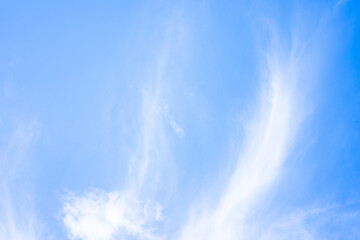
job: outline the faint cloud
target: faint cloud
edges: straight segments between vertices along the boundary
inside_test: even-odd
[[[300,209],[295,211],[278,219],[264,227],[258,239],[263,240],[276,240],[299,239],[306,240],[329,239],[360,239],[360,232],[358,229],[360,222],[360,210],[359,206],[341,205],[339,206],[322,207],[318,208]]]
[[[159,188],[170,182],[171,176],[164,181],[163,174],[168,174],[171,158],[168,137],[168,131],[165,131],[164,122],[168,123],[172,130],[180,137],[184,136],[184,131],[169,113],[169,106],[160,104],[166,99],[164,93],[166,86],[171,84],[168,77],[170,71],[168,66],[174,50],[174,44],[179,43],[183,44],[182,39],[185,35],[183,23],[176,17],[167,22],[164,32],[165,39],[157,51],[156,57],[146,68],[151,70],[145,74],[141,80],[141,99],[138,110],[138,117],[135,121],[137,126],[132,133],[135,137],[135,145],[129,149],[129,167],[126,186],[120,191],[114,191],[107,193],[99,191],[91,191],[82,195],[68,194],[63,199],[62,220],[70,239],[95,240],[108,240],[127,237],[131,238],[155,240],[164,239],[164,235],[157,233],[156,229],[163,218],[162,208],[160,204],[154,201],[142,199],[153,199]],[[157,48],[151,45],[151,49]]]
[[[169,105],[167,104],[161,107],[156,107],[156,112],[161,116],[165,117],[169,123],[169,124],[172,129],[179,137],[183,137],[185,136],[185,132],[184,131],[174,119],[169,113]]]
[[[338,0],[335,6],[335,11],[340,7],[348,2],[348,0]]]
[[[179,137],[183,137],[185,134],[183,130],[175,121],[171,119],[170,121],[170,125],[174,131]]]
[[[23,240],[21,239],[37,240],[42,239],[42,225],[36,216],[31,195],[26,188],[26,177],[23,176],[24,171],[32,165],[28,160],[30,151],[40,132],[40,123],[36,121],[26,123],[18,121],[11,121],[12,130],[8,134],[2,130],[3,135],[1,137],[2,142],[5,142],[0,151],[0,202],[0,239]]]

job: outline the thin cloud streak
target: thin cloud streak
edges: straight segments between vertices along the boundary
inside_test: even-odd
[[[244,126],[245,132],[242,150],[236,160],[235,168],[219,197],[216,206],[212,208],[199,207],[191,209],[190,215],[178,236],[179,240],[206,239],[214,240],[257,239],[254,235],[266,239],[270,237],[271,231],[262,230],[252,218],[261,205],[261,201],[269,192],[281,174],[282,168],[292,152],[300,127],[307,114],[304,99],[309,82],[304,76],[311,77],[313,69],[304,61],[308,46],[312,44],[312,39],[295,39],[290,43],[279,41],[275,33],[275,28],[271,28],[273,40],[269,49],[264,55],[264,66],[260,81],[259,98],[253,109],[252,117]],[[71,239],[95,240],[100,239],[109,240],[119,236],[128,236],[146,239],[166,239],[166,235],[160,233],[159,229],[153,228],[161,219],[161,205],[154,201],[149,201],[151,208],[142,199],[146,196],[155,196],[159,185],[165,180],[161,177],[171,156],[171,150],[167,140],[168,136],[164,126],[164,119],[180,138],[184,135],[184,131],[169,113],[169,106],[164,103],[164,87],[170,83],[166,82],[168,62],[171,56],[171,40],[168,40],[163,46],[148,80],[142,87],[142,101],[139,112],[139,128],[137,133],[138,141],[129,160],[128,185],[121,191],[115,191],[108,193],[93,191],[80,195],[70,194],[65,198],[63,208],[63,222]],[[322,58],[317,52],[311,56],[306,56],[307,61],[314,56],[318,59]],[[150,211],[152,217],[148,218],[145,209]],[[248,229],[257,229],[255,234]],[[205,199],[203,205],[208,205]],[[115,216],[110,213],[116,212]]]
[[[241,153],[237,159],[235,167],[223,192],[219,193],[218,201],[213,208],[207,206],[209,202],[205,199],[190,210],[189,216],[187,221],[179,233],[179,240],[208,239],[212,240],[221,239],[227,240],[244,239],[287,239],[294,237],[301,239],[319,239],[324,233],[311,234],[316,231],[307,225],[295,227],[297,222],[302,224],[310,213],[302,211],[293,211],[302,213],[295,216],[289,216],[288,220],[294,220],[293,224],[285,226],[278,231],[288,231],[289,235],[273,234],[279,222],[285,223],[288,219],[276,220],[276,216],[270,216],[271,220],[263,226],[265,220],[259,218],[258,213],[264,210],[262,202],[274,187],[277,179],[281,176],[283,165],[289,158],[295,146],[301,125],[313,109],[306,100],[314,85],[318,84],[322,66],[326,63],[325,54],[325,48],[333,43],[326,38],[328,45],[325,46],[322,34],[328,34],[330,30],[326,26],[332,13],[325,12],[313,29],[306,28],[304,32],[295,27],[291,28],[291,41],[283,41],[289,36],[277,34],[281,30],[267,20],[271,40],[268,49],[264,54],[265,62],[261,76],[259,96],[259,100],[253,109],[252,118],[245,121],[244,128],[245,132]],[[307,27],[306,20],[302,19],[296,24]],[[338,212],[333,215],[341,216],[342,212]],[[319,217],[315,213],[314,218]],[[266,226],[271,226],[267,230]]]
[[[258,239],[263,240],[273,240],[300,239],[305,240],[328,239],[358,239],[360,236],[360,232],[358,229],[360,222],[360,212],[357,204],[350,204],[346,205],[313,208],[297,210],[276,220],[264,228]],[[332,231],[327,230],[331,227]]]
[[[170,126],[176,135],[177,134],[180,138],[185,136],[185,132],[180,126],[174,119],[172,115],[170,115],[169,110],[169,104],[166,104],[166,105],[162,107],[158,107],[157,112],[160,116],[162,116],[167,120],[168,120]]]
[[[37,216],[36,216],[31,196],[25,188],[24,190],[24,183],[19,181],[25,181],[20,177],[23,169],[32,164],[28,162],[28,155],[40,131],[40,124],[36,121],[25,123],[18,122],[13,124],[13,129],[11,133],[2,149],[0,163],[1,164],[0,175],[0,239],[22,240],[23,239],[35,240],[42,239],[42,226]]]
[[[131,236],[151,240],[164,238],[161,235],[155,234],[151,228],[150,223],[154,221],[160,221],[161,219],[156,217],[150,218],[146,215],[148,210],[155,211],[145,204],[140,200],[146,184],[152,181],[151,187],[156,186],[159,179],[160,167],[166,159],[167,154],[166,139],[162,124],[156,111],[161,95],[161,84],[166,65],[166,53],[160,55],[157,65],[157,69],[154,88],[142,90],[142,102],[140,114],[141,124],[140,130],[138,134],[138,143],[129,162],[128,180],[128,184],[123,191],[114,191],[106,193],[97,190],[86,193],[82,195],[76,195],[70,191],[63,199],[62,217],[62,221],[68,233],[69,239],[98,240],[110,240],[117,236]],[[150,205],[157,206],[156,209],[161,209],[161,205],[152,201]],[[151,172],[152,180],[150,180],[149,173]],[[150,191],[156,191],[156,189],[150,189]]]
[[[146,80],[142,84],[141,94],[142,100],[139,109],[139,129],[133,134],[137,135],[137,144],[132,151],[129,162],[127,184],[123,190],[106,193],[96,190],[80,195],[69,192],[63,199],[62,220],[70,239],[97,240],[109,240],[118,237],[134,237],[142,239],[156,240],[165,238],[164,233],[160,234],[154,226],[163,220],[162,213],[162,206],[158,203],[151,200],[157,193],[162,177],[163,171],[171,160],[166,130],[164,128],[164,120],[169,121],[171,126],[178,135],[183,135],[183,131],[168,113],[163,116],[159,110],[165,98],[164,93],[164,85],[172,83],[167,79],[169,61],[172,56],[172,41],[179,41],[177,31],[183,27],[181,22],[176,22],[166,30],[166,38],[156,58],[155,64],[150,64],[152,71],[145,76]]]
[[[266,193],[279,175],[282,166],[290,153],[301,122],[304,116],[301,112],[301,108],[298,98],[301,93],[295,90],[299,76],[298,71],[298,60],[300,56],[294,55],[292,50],[285,58],[281,58],[279,53],[283,49],[277,49],[273,47],[267,55],[266,61],[267,65],[262,82],[260,101],[256,107],[254,117],[245,126],[246,131],[243,151],[238,158],[235,170],[232,174],[225,190],[222,194],[218,204],[212,211],[204,209],[194,210],[199,213],[193,213],[182,231],[180,239],[186,240],[197,239],[223,239],[227,240],[245,238],[247,219],[251,214],[262,195]]]

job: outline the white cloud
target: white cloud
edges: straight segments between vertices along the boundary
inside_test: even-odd
[[[300,56],[295,56],[290,53],[284,58],[276,49],[272,49],[267,55],[267,67],[263,77],[260,101],[254,109],[255,113],[253,118],[245,126],[246,131],[243,150],[238,158],[236,166],[224,191],[221,196],[218,204],[213,210],[201,209],[194,210],[181,234],[181,239],[185,240],[200,239],[221,239],[228,240],[245,238],[247,226],[247,220],[262,195],[266,193],[279,175],[282,166],[291,151],[294,140],[303,116],[301,111],[302,107],[298,100],[300,93],[296,86],[299,77],[297,60]]]
[[[108,240],[113,239],[117,236],[132,236],[141,239],[162,239],[163,237],[154,233],[150,226],[156,221],[161,220],[162,214],[162,210],[159,204],[151,202],[141,202],[133,195],[127,192],[113,192],[107,193],[95,192],[91,192],[81,196],[76,196],[72,194],[68,195],[63,206],[63,222],[67,228],[70,239],[97,240]]]
[[[151,87],[142,89],[142,103],[140,109],[140,116],[137,146],[135,146],[129,161],[128,184],[123,191],[116,191],[105,193],[98,191],[89,192],[83,195],[78,195],[70,194],[64,198],[62,213],[62,221],[71,239],[94,240],[111,240],[118,236],[131,236],[143,239],[162,239],[162,236],[154,234],[152,229],[148,225],[153,222],[161,220],[161,205],[148,201],[145,203],[140,201],[140,196],[145,190],[149,192],[156,192],[156,186],[159,181],[163,163],[168,160],[168,149],[166,141],[166,137],[161,120],[158,113],[159,100],[161,96],[161,90],[162,78],[165,73],[167,53],[167,49],[164,50],[158,59],[155,75],[156,77],[156,84]]]
[[[237,159],[235,168],[223,192],[219,193],[218,205],[210,209],[203,207],[193,208],[189,218],[181,230],[179,239],[186,240],[216,240],[221,239],[225,240],[246,239],[251,237],[249,229],[255,227],[249,220],[263,196],[267,194],[280,174],[283,165],[291,153],[300,125],[305,118],[303,99],[303,91],[307,83],[302,75],[309,63],[304,64],[303,55],[310,41],[292,41],[292,43],[286,44],[274,41],[270,49],[265,55],[266,65],[262,76],[260,94],[251,119],[245,125],[245,136],[242,151]],[[63,222],[68,231],[69,237],[73,239],[94,240],[100,239],[109,240],[123,235],[146,239],[166,238],[152,229],[152,224],[161,220],[161,206],[152,202],[148,205],[142,201],[140,196],[145,192],[150,192],[152,196],[156,195],[157,188],[161,180],[161,172],[165,169],[164,165],[169,161],[170,151],[161,116],[165,116],[174,132],[180,137],[185,135],[184,131],[169,113],[169,105],[162,105],[164,101],[164,88],[171,83],[165,84],[167,66],[171,50],[171,44],[167,41],[161,50],[148,82],[144,84],[142,95],[139,130],[134,134],[138,136],[138,145],[133,149],[133,156],[129,162],[129,185],[121,192],[116,191],[108,193],[90,192],[83,195],[69,195],[64,202],[63,213]],[[295,45],[301,42],[305,42],[304,46]],[[304,75],[311,76],[309,71]],[[263,233],[260,228],[259,234]],[[301,234],[307,235],[306,231]]]
[[[156,107],[156,112],[161,116],[165,117],[173,131],[180,137],[184,137],[185,136],[185,132],[184,131],[178,123],[174,120],[173,116],[169,114],[169,105],[167,104],[161,107]]]
[[[170,126],[179,136],[183,136],[184,132],[168,113],[168,104],[163,109],[161,103],[165,102],[164,85],[170,84],[167,78],[169,74],[168,66],[172,51],[173,42],[178,42],[182,35],[183,27],[181,22],[176,22],[167,26],[164,42],[160,48],[154,62],[150,63],[151,71],[143,77],[147,80],[142,81],[141,103],[139,107],[139,113],[138,128],[133,132],[137,139],[136,146],[130,148],[129,167],[127,184],[122,191],[115,191],[107,193],[96,191],[91,191],[82,195],[70,194],[64,197],[62,212],[62,221],[71,239],[94,240],[108,240],[125,237],[134,237],[138,239],[164,239],[163,235],[156,233],[156,224],[162,221],[162,206],[156,202],[142,199],[151,199],[156,195],[161,181],[162,187],[172,180],[167,179],[166,183],[162,183],[163,173],[168,174],[171,159],[169,146],[163,120],[169,121]]]
[[[166,141],[166,135],[163,129],[163,125],[159,116],[157,108],[161,94],[161,78],[164,73],[166,65],[166,50],[159,58],[157,64],[156,83],[154,87],[142,89],[142,102],[140,110],[140,127],[137,133],[138,137],[137,146],[134,147],[129,163],[128,184],[123,191],[116,191],[105,193],[98,191],[92,191],[82,195],[78,195],[70,194],[64,198],[62,213],[62,221],[68,233],[69,239],[96,240],[110,240],[120,236],[131,236],[143,239],[162,239],[163,237],[154,233],[149,224],[157,221],[161,221],[161,205],[150,201],[142,202],[140,196],[144,191],[155,192],[160,178],[163,162],[168,160],[168,149]]]
[[[12,121],[10,125],[12,126],[9,133],[3,132],[2,139],[5,144],[1,149],[0,166],[0,239],[20,240],[24,239],[35,240],[41,239],[42,233],[42,226],[37,217],[35,212],[31,195],[26,187],[27,183],[26,179],[23,174],[31,164],[29,161],[29,153],[40,131],[40,124],[36,121],[25,123],[18,121]]]
[[[185,134],[184,130],[172,119],[170,121],[170,125],[174,131],[179,137],[183,137]]]
[[[306,224],[304,215],[291,216],[280,223],[292,222],[290,225],[280,229],[276,220],[272,223],[266,222],[272,227],[264,226],[264,220],[259,212],[263,211],[262,202],[271,191],[280,175],[284,164],[288,159],[292,151],[302,123],[312,109],[306,100],[310,98],[309,93],[315,84],[325,61],[325,48],[323,34],[327,33],[326,24],[320,17],[318,25],[310,29],[306,23],[306,18],[296,23],[302,27],[290,27],[291,37],[278,35],[276,26],[268,22],[270,30],[270,35],[264,34],[267,38],[271,38],[268,51],[265,52],[264,68],[261,77],[261,88],[259,92],[259,99],[253,108],[252,118],[244,122],[244,137],[240,153],[236,161],[235,167],[222,191],[214,201],[206,200],[215,196],[207,196],[190,210],[188,219],[181,230],[179,240],[214,240],[221,239],[225,240],[250,239],[300,239],[308,240],[317,238],[322,235],[313,234],[314,228]],[[215,202],[215,206],[209,206],[209,202]],[[335,212],[334,217],[341,216]],[[290,41],[282,40],[290,38]]]

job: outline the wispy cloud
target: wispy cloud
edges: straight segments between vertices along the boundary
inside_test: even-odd
[[[336,12],[336,10],[339,10],[337,9],[348,2],[348,0],[347,0],[338,0],[334,8]]]
[[[290,34],[281,33],[281,28],[272,22],[267,21],[270,31],[270,40],[266,51],[262,51],[264,58],[258,62],[263,63],[260,82],[259,98],[253,106],[251,116],[244,124],[244,136],[240,153],[236,161],[235,167],[223,191],[218,193],[216,205],[212,207],[207,198],[211,198],[215,196],[207,196],[192,208],[187,221],[179,233],[179,239],[183,240],[216,239],[232,240],[239,239],[316,239],[327,235],[308,223],[308,219],[313,217],[315,221],[323,221],[323,215],[327,219],[329,211],[297,211],[292,215],[277,221],[275,216],[271,216],[273,222],[262,219],[260,213],[264,206],[263,202],[275,186],[282,172],[284,164],[289,158],[296,145],[296,141],[303,122],[308,115],[312,111],[309,99],[310,89],[319,82],[318,77],[324,62],[324,40],[320,33],[324,34],[326,30],[326,17],[322,17],[317,24],[312,23],[313,28],[303,27],[308,25],[305,19],[298,20],[298,26],[290,27]],[[342,217],[342,212],[333,212],[334,216]]]
[[[180,137],[181,137],[185,136],[185,132],[184,131],[177,123],[178,122],[174,122],[176,121],[172,119],[170,121],[170,125],[176,134]]]
[[[169,123],[170,126],[174,132],[176,134],[180,137],[184,137],[185,136],[185,132],[184,131],[180,126],[174,119],[172,115],[170,115],[169,110],[169,104],[167,104],[161,107],[158,107],[158,111],[159,115],[165,117],[165,118]]]
[[[62,211],[62,220],[68,232],[69,239],[100,240],[108,240],[113,239],[117,236],[132,236],[144,239],[162,239],[162,235],[156,235],[153,231],[150,223],[161,220],[161,206],[155,202],[151,202],[142,203],[141,196],[145,190],[151,193],[156,191],[155,187],[160,180],[161,168],[167,158],[168,148],[166,142],[166,136],[163,128],[163,124],[157,110],[160,103],[162,79],[166,68],[167,51],[165,48],[158,58],[155,75],[155,82],[152,87],[143,88],[142,93],[142,103],[140,109],[140,121],[137,145],[133,149],[133,151],[129,161],[128,184],[123,191],[116,191],[105,193],[98,190],[92,191],[81,195],[76,195],[70,192],[64,199]]]
[[[161,117],[158,113],[158,107],[160,103],[162,79],[166,68],[167,49],[165,48],[158,58],[155,75],[155,82],[152,87],[143,88],[142,93],[142,103],[140,109],[140,121],[137,145],[133,148],[133,152],[130,158],[128,176],[128,184],[122,192],[116,191],[106,193],[96,190],[80,195],[76,195],[70,192],[64,199],[62,211],[62,220],[68,232],[68,236],[72,239],[97,240],[109,240],[119,235],[134,236],[143,239],[161,239],[162,237],[153,233],[150,224],[152,222],[161,220],[161,206],[157,203],[153,202],[143,203],[140,199],[145,187],[147,192],[152,192],[156,191],[155,187],[159,181],[161,167],[167,159],[168,148],[166,142],[166,138]],[[149,216],[153,214],[155,210],[155,216]]]
[[[339,205],[337,206],[321,207],[315,208],[299,209],[278,219],[265,227],[259,235],[258,239],[263,240],[271,240],[300,239],[304,240],[327,239],[358,239],[360,236],[360,232],[358,228],[360,221],[360,212],[358,206],[354,205]]]
[[[287,51],[274,42],[265,54],[265,65],[262,76],[259,101],[253,108],[253,117],[244,125],[245,137],[241,153],[238,157],[235,168],[224,191],[214,209],[194,208],[189,220],[182,230],[180,239],[186,240],[197,239],[245,239],[250,228],[248,224],[250,216],[255,210],[261,199],[269,190],[279,176],[283,165],[292,150],[295,139],[301,123],[304,118],[303,107],[301,101],[301,88],[299,88],[301,58],[302,51],[298,51],[298,47],[294,46]]]
[[[168,64],[173,54],[173,42],[180,40],[177,31],[183,27],[181,21],[177,19],[165,29],[165,39],[159,48],[154,60],[149,65],[151,69],[141,82],[141,103],[139,107],[139,114],[138,127],[134,133],[137,139],[136,144],[130,149],[129,166],[127,184],[124,189],[107,193],[97,190],[78,195],[71,193],[64,197],[62,212],[62,221],[71,239],[98,240],[109,240],[121,236],[135,237],[142,239],[165,239],[165,233],[161,234],[155,229],[155,225],[163,220],[162,215],[162,207],[158,202],[150,200],[156,195],[162,180],[162,175],[171,160],[170,148],[165,124],[169,125],[178,136],[182,137],[185,133],[168,112],[168,105],[162,103],[166,102],[164,89],[172,83],[168,78],[169,73]]]
[[[262,200],[274,186],[282,171],[284,164],[292,153],[301,125],[307,115],[307,107],[305,97],[314,68],[307,60],[314,58],[320,60],[319,52],[308,53],[309,45],[320,42],[311,39],[314,34],[308,33],[303,37],[300,33],[289,36],[282,36],[276,27],[271,27],[271,41],[260,62],[262,63],[259,95],[253,106],[251,117],[244,124],[245,133],[241,152],[237,157],[235,167],[222,191],[218,196],[215,206],[210,207],[206,199],[199,203],[204,206],[192,208],[189,217],[180,231],[178,238],[182,240],[205,240],[266,239],[281,238],[272,231],[279,228],[280,220],[269,224],[268,228],[262,230],[253,218]],[[123,190],[106,193],[97,190],[82,194],[69,193],[64,199],[62,220],[71,239],[98,240],[110,240],[120,236],[127,236],[145,239],[166,239],[166,235],[154,227],[162,220],[162,206],[155,201],[143,200],[155,196],[159,188],[167,179],[162,178],[163,171],[171,158],[171,148],[168,143],[168,136],[164,126],[164,121],[180,137],[186,136],[184,131],[170,113],[164,94],[167,85],[172,84],[167,78],[168,64],[171,58],[172,43],[171,38],[166,40],[160,49],[154,65],[142,86],[141,101],[139,108],[139,125],[135,134],[138,140],[134,147],[129,161],[128,184]],[[303,224],[303,215],[289,216],[294,225],[288,225],[289,236],[299,236],[306,240],[315,237],[305,227],[293,228],[296,223]],[[256,228],[255,236],[250,229]]]
[[[145,202],[141,202],[133,193],[125,192],[113,192],[107,193],[95,191],[81,196],[76,196],[70,193],[66,198],[63,208],[64,214],[63,223],[68,227],[68,235],[70,239],[98,240],[113,239],[117,236],[131,236],[143,239],[163,239],[161,235],[155,233],[151,226],[156,221],[161,220],[162,214],[162,209],[160,205],[149,201]]]
[[[21,177],[32,164],[29,161],[29,157],[30,151],[40,132],[40,125],[37,121],[33,121],[26,123],[19,121],[12,121],[8,119],[12,127],[8,134],[3,132],[2,139],[5,144],[1,146],[0,171],[0,239],[4,239],[19,240],[24,239],[35,240],[42,239],[42,226],[36,214],[32,199],[32,194],[26,188],[26,179]]]

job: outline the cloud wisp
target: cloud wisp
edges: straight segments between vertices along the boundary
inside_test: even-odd
[[[145,187],[148,194],[156,191],[155,187],[160,180],[161,166],[167,158],[166,138],[160,118],[157,112],[157,108],[161,94],[161,80],[164,69],[165,55],[161,55],[158,62],[157,83],[153,89],[143,89],[142,96],[142,102],[140,114],[140,130],[138,134],[138,142],[132,155],[129,162],[128,180],[128,185],[121,191],[116,190],[108,193],[96,190],[81,195],[76,195],[70,192],[67,196],[63,198],[62,221],[67,230],[69,239],[99,240],[110,240],[117,236],[130,236],[145,239],[163,239],[163,235],[155,233],[151,223],[161,221],[161,206],[157,203],[153,201],[141,201]]]
[[[247,220],[263,195],[267,192],[279,175],[282,166],[290,153],[301,122],[304,116],[301,111],[300,100],[300,93],[297,88],[299,76],[298,60],[301,56],[294,54],[296,49],[292,49],[289,54],[283,55],[274,47],[266,54],[266,67],[263,75],[261,92],[258,104],[254,108],[253,118],[245,126],[245,137],[243,150],[237,160],[236,166],[223,193],[222,194],[216,207],[211,210],[201,208],[193,210],[187,223],[182,230],[180,239],[184,240],[199,239],[244,239],[246,236]]]
[[[263,240],[301,239],[304,240],[329,239],[357,239],[360,237],[360,233],[358,229],[360,222],[360,213],[358,204],[350,204],[346,205],[313,208],[303,209],[299,209],[285,216],[281,217],[264,228],[262,232],[259,235],[258,239]]]
[[[36,121],[27,123],[17,122],[12,124],[12,130],[6,138],[4,147],[2,146],[0,154],[1,154],[0,163],[1,164],[0,173],[0,239],[7,239],[18,240],[25,239],[34,240],[41,239],[42,235],[42,226],[37,218],[30,193],[25,187],[24,180],[21,176],[27,167],[31,165],[28,160],[29,153],[40,131],[40,124]]]
[[[168,120],[170,126],[174,132],[176,134],[181,138],[185,136],[185,132],[178,123],[174,120],[173,116],[170,115],[169,110],[169,104],[167,104],[162,107],[159,107],[158,109],[158,113],[159,115],[164,117],[167,121]]]
[[[281,175],[282,169],[292,152],[302,123],[307,115],[307,107],[304,101],[308,86],[312,84],[305,78],[311,77],[313,69],[307,61],[313,57],[318,60],[323,56],[317,52],[308,54],[308,47],[314,42],[292,36],[291,43],[278,41],[287,37],[279,36],[273,31],[271,35],[273,39],[261,62],[265,63],[261,73],[259,96],[253,107],[251,117],[244,125],[245,132],[240,154],[236,158],[235,167],[222,191],[217,198],[217,203],[211,207],[196,207],[192,208],[188,219],[178,233],[178,240],[205,240],[272,239],[274,229],[278,228],[276,222],[264,231],[254,218],[261,207],[262,201],[275,185],[276,181]],[[148,81],[142,84],[141,103],[139,107],[139,124],[135,134],[138,140],[130,156],[127,184],[122,191],[116,190],[108,193],[96,190],[77,195],[70,192],[64,199],[62,220],[70,239],[97,240],[110,240],[118,237],[148,239],[167,239],[166,234],[155,227],[162,221],[162,207],[155,200],[159,186],[164,186],[163,172],[172,156],[164,123],[168,124],[179,137],[186,135],[184,131],[169,113],[169,105],[164,103],[165,88],[172,83],[166,82],[168,65],[171,54],[171,39],[163,45],[159,52],[156,63],[153,67]],[[311,234],[304,230],[304,239],[313,239]],[[199,203],[207,206],[207,199]],[[298,216],[291,219],[300,219]]]
[[[168,103],[165,111],[163,108],[165,100],[164,87],[172,83],[167,78],[169,73],[168,66],[171,56],[172,45],[174,40],[178,41],[177,31],[183,27],[181,22],[176,22],[165,31],[166,38],[159,51],[154,62],[150,65],[152,71],[145,76],[145,80],[140,81],[141,87],[141,103],[139,107],[138,126],[134,133],[137,139],[135,145],[131,150],[128,163],[127,185],[121,190],[116,190],[107,193],[102,191],[96,190],[77,195],[70,192],[63,199],[62,220],[70,239],[97,240],[109,240],[118,237],[124,238],[129,237],[152,240],[165,238],[165,234],[160,232],[155,226],[161,224],[162,218],[162,206],[154,200],[163,177],[163,173],[171,160],[167,132],[163,125],[167,123],[179,137],[183,136],[184,132],[168,112]]]
[[[324,39],[323,35],[330,34],[327,25],[333,13],[325,11],[317,21],[309,24],[306,19],[297,18],[295,22],[296,27],[290,26],[290,34],[282,33],[281,29],[268,18],[266,23],[270,30],[270,34],[266,36],[270,39],[268,47],[264,53],[262,62],[259,96],[252,109],[251,117],[244,122],[244,137],[240,153],[237,158],[233,172],[229,176],[228,181],[215,198],[218,202],[213,206],[209,206],[209,202],[206,198],[199,202],[190,209],[189,216],[185,224],[180,231],[178,239],[184,240],[217,239],[231,240],[242,239],[288,239],[294,237],[298,239],[319,239],[320,233],[306,224],[306,219],[313,217],[315,222],[323,216],[328,217],[327,210],[322,214],[315,214],[311,211],[299,210],[281,220],[277,220],[275,215],[270,216],[271,220],[260,219],[266,205],[265,201],[278,182],[277,181],[281,176],[284,164],[288,161],[296,145],[298,135],[303,123],[312,111],[309,99],[311,91],[320,82],[319,78],[323,65],[328,61],[324,57],[329,49],[324,49],[334,43],[330,40]],[[288,235],[275,234],[277,227],[283,232],[288,231]],[[341,211],[332,214],[342,216]],[[340,0],[336,7],[345,2]],[[292,222],[288,225],[282,223],[287,221]],[[299,16],[299,11],[293,15]],[[207,198],[214,198],[214,196],[207,196]],[[324,42],[330,45],[325,46]]]

